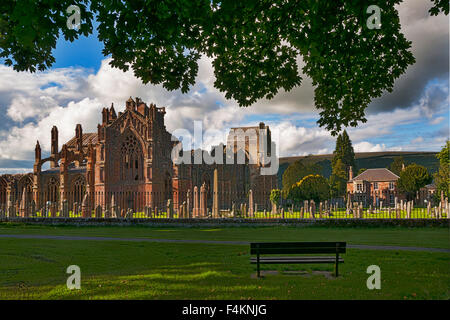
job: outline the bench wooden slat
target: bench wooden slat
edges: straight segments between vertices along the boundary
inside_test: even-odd
[[[280,260],[260,260],[259,264],[325,264],[334,263],[336,259],[327,259],[307,260],[301,260],[297,259],[291,260],[282,259]],[[251,260],[251,264],[257,264],[257,260],[255,259],[256,260]],[[339,260],[340,263],[344,263],[344,261],[341,257]]]
[[[258,243],[251,243],[251,248],[257,248],[255,247],[264,248],[282,248],[286,247],[305,248],[310,248],[319,247],[323,248],[330,247],[335,248],[337,244],[340,247],[346,247],[346,242],[262,242]]]
[[[282,248],[252,248],[250,251],[251,254],[296,254],[294,253],[303,254],[311,254],[318,253],[316,254],[333,253],[346,253],[346,248],[340,248],[342,247],[336,248],[325,247],[307,248],[286,247]]]
[[[335,256],[260,256],[259,260],[273,260],[292,259],[312,260],[323,259],[335,259]],[[258,258],[254,257],[249,258],[252,259],[256,260]]]

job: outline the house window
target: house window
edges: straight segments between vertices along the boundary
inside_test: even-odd
[[[374,190],[378,190],[378,182],[374,182],[373,186],[374,184]]]
[[[389,190],[394,190],[395,188],[395,183],[393,182],[389,182]]]
[[[361,183],[357,183],[359,184],[356,184],[356,190],[359,191],[363,191],[363,185]]]

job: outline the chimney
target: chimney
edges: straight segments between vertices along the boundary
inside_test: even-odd
[[[353,169],[351,165],[349,168],[349,180],[352,180],[353,178]]]

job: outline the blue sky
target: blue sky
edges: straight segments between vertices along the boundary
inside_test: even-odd
[[[24,72],[18,73],[0,63],[0,124],[0,173],[25,171],[32,168],[35,142],[39,139],[45,156],[49,151],[50,126],[57,125],[60,132],[60,146],[73,135],[76,123],[82,123],[85,132],[94,131],[100,119],[100,109],[113,103],[118,112],[124,107],[124,101],[130,96],[140,96],[145,102],[167,107],[166,124],[170,131],[181,128],[192,130],[194,120],[202,121],[204,130],[220,130],[224,134],[205,139],[204,144],[209,145],[223,142],[228,128],[236,126],[255,125],[262,121],[269,124],[278,142],[280,156],[332,153],[336,139],[325,130],[317,126],[318,113],[313,104],[313,88],[309,79],[305,79],[303,85],[287,93],[281,91],[272,101],[263,100],[248,108],[239,108],[235,102],[226,99],[213,85],[214,77],[209,59],[202,57],[197,82],[186,95],[178,91],[168,92],[160,86],[144,85],[129,72],[125,73],[108,65],[108,57],[102,56],[102,46],[95,31],[90,37],[81,37],[72,43],[59,39],[54,53],[56,61],[50,70],[31,74]],[[393,150],[414,151],[438,151],[449,136],[449,43],[448,18],[444,16],[430,17],[422,14],[428,9],[422,1],[406,1],[399,8],[403,32],[413,43],[412,49],[417,61],[395,84],[394,90],[373,101],[367,111],[368,122],[355,128],[347,128],[357,152]]]

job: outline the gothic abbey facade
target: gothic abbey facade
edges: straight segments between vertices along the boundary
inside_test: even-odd
[[[254,202],[269,209],[269,192],[277,186],[276,175],[261,175],[260,170],[264,165],[259,161],[250,162],[252,145],[258,153],[260,134],[253,138],[247,138],[244,142],[244,148],[239,149],[237,141],[233,141],[233,133],[240,128],[232,128],[226,144],[233,144],[232,149],[236,156],[241,152],[247,160],[243,163],[219,163],[207,164],[203,160],[199,165],[193,162],[177,164],[172,161],[171,153],[174,147],[181,143],[167,131],[164,123],[165,109],[157,107],[153,104],[148,105],[138,98],[131,98],[126,101],[126,110],[117,114],[113,106],[102,110],[102,123],[98,125],[97,133],[84,133],[80,124],[76,125],[74,137],[62,145],[60,150],[58,146],[58,129],[54,126],[51,131],[51,152],[49,157],[43,159],[39,141],[35,148],[35,160],[33,173],[17,175],[0,175],[0,204],[21,206],[28,205],[32,200],[38,210],[50,202],[59,207],[65,199],[71,209],[74,204],[80,204],[87,201],[91,209],[101,206],[105,210],[110,206],[112,199],[121,208],[142,211],[144,207],[164,209],[169,198],[176,209],[192,194],[195,187],[199,188],[203,185],[206,190],[207,206],[211,208],[213,199],[214,172],[217,168],[219,209],[230,209],[233,203],[239,205],[247,200],[249,190],[252,190]],[[262,123],[252,128],[265,133],[270,152],[271,141],[269,127]],[[48,162],[50,168],[43,171],[43,165]],[[196,151],[191,150],[192,160]],[[249,127],[242,129],[245,133]]]

